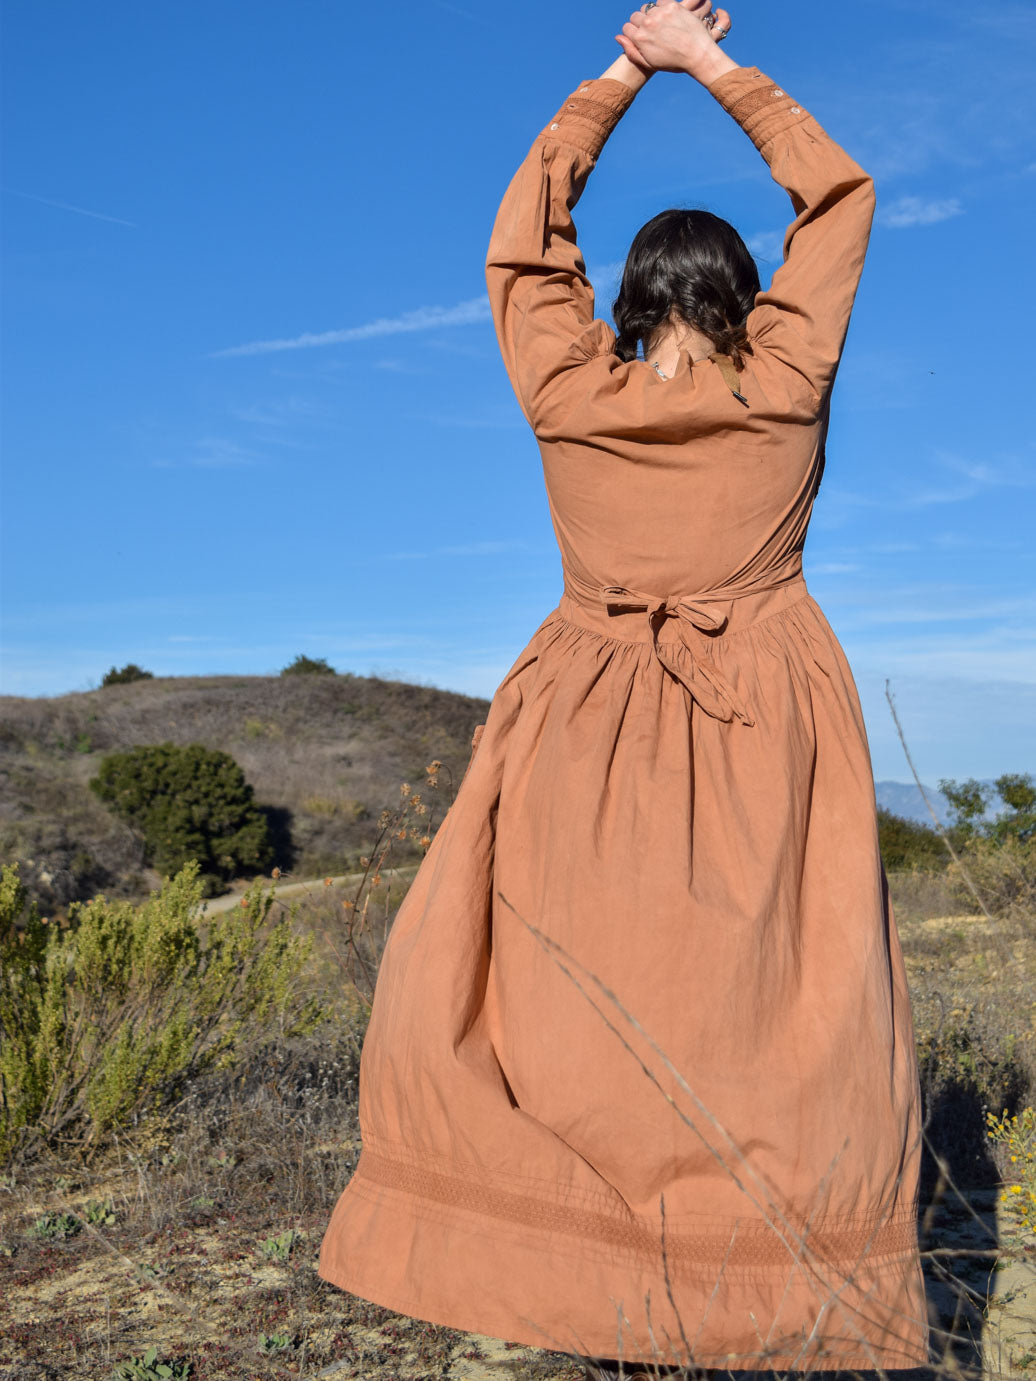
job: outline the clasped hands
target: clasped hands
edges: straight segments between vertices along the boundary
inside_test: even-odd
[[[628,58],[646,75],[658,70],[687,73],[698,77],[715,57],[717,44],[727,36],[731,27],[730,14],[724,9],[713,10],[712,0],[659,0],[635,11],[616,38]]]

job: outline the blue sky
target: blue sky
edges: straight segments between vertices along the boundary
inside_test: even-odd
[[[504,7],[431,0],[407,8],[313,0],[224,4],[7,0],[4,53],[3,692],[42,696],[94,687],[108,667],[135,660],[157,674],[274,673],[301,651],[347,671],[387,675],[489,697],[562,590],[537,449],[504,374],[486,304],[483,263],[496,206],[529,144],[574,87],[611,64],[626,9],[583,0]],[[805,553],[805,577],[847,651],[863,701],[876,777],[909,777],[885,696],[886,677],[923,779],[1036,770],[1036,453],[1028,404],[1033,395],[1031,235],[1036,184],[1036,5],[847,2],[803,11],[743,0],[726,50],[780,82],[876,177],[878,218],[836,389],[826,471]],[[703,206],[735,222],[759,257],[764,282],[775,266],[791,207],[747,137],[691,79],[657,74],[611,138],[574,215],[601,316],[608,318],[623,257],[637,228],[664,206]]]

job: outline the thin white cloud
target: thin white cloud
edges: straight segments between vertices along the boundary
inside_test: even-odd
[[[606,314],[603,308],[610,308],[611,303],[618,294],[625,266],[625,259],[619,259],[599,265],[587,266],[587,275],[594,290],[596,313],[598,317],[604,317]]]
[[[862,568],[857,564],[831,561],[833,562],[822,562],[818,564],[809,564],[808,569],[812,575],[831,575],[846,574],[858,572]]]
[[[440,547],[430,551],[400,551],[384,554],[379,559],[400,560],[423,560],[439,556],[494,556],[511,552],[528,550],[528,544],[521,541],[486,540],[467,544]]]
[[[427,369],[415,365],[409,362],[393,357],[380,359],[372,361],[372,367],[392,373],[398,373],[408,375],[428,373]]]
[[[138,228],[137,223],[113,216],[16,189],[5,186],[1,190],[6,193],[17,196],[88,217],[122,225],[132,228]]]
[[[975,462],[941,450],[936,453],[941,462],[949,468],[962,475],[980,487],[1016,487],[1029,488],[1036,485],[1036,475],[1031,464],[1019,460],[1015,457],[1009,457],[996,464],[985,461]]]
[[[230,414],[238,421],[265,429],[280,428],[300,420],[304,421],[321,418],[327,411],[313,401],[297,395],[292,395],[286,399],[240,407],[230,407]]]
[[[229,439],[214,437],[200,440],[194,444],[194,453],[174,459],[158,458],[151,461],[152,468],[181,468],[186,466],[208,468],[222,468],[246,466],[262,462],[264,458],[253,450]]]
[[[484,294],[451,307],[422,307],[393,318],[380,318],[362,325],[319,333],[305,333],[296,337],[252,342],[214,352],[209,356],[213,358],[230,356],[253,355],[332,345],[408,332],[424,331],[445,327],[478,324],[491,319],[488,295]]]
[[[888,228],[909,228],[936,224],[963,214],[963,208],[959,198],[927,199],[908,195],[900,198],[887,208],[878,212],[877,219],[880,224]]]
[[[903,641],[887,638],[871,643],[867,650],[868,658],[880,657],[885,674],[907,674],[934,677],[961,677],[979,684],[993,680],[1018,683],[1028,686],[1036,694],[1036,643],[1023,641],[1017,632],[1002,633],[998,630],[987,639],[974,632],[965,639],[958,635],[942,638],[920,634]],[[848,649],[854,645],[850,635],[844,641],[851,662],[853,654]],[[1030,736],[1032,722],[1026,714]]]
[[[785,228],[777,230],[762,231],[748,238],[745,242],[753,256],[764,261],[768,265],[778,265],[783,263],[783,248],[785,233]]]
[[[471,411],[458,411],[450,413],[434,412],[419,412],[406,414],[409,420],[439,427],[466,429],[491,429],[525,431],[528,425],[521,413],[514,404],[508,402],[497,407]]]

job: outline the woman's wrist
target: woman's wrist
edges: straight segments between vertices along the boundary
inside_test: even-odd
[[[735,62],[717,46],[707,53],[695,56],[694,61],[683,70],[704,86],[708,87],[722,76],[731,71],[737,70],[739,65]]]
[[[629,87],[634,91],[638,91],[647,81],[652,74],[652,70],[639,67],[626,55],[622,54],[601,74],[602,78],[617,80]]]

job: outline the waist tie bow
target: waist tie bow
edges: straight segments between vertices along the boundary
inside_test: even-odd
[[[665,597],[647,594],[616,585],[607,585],[600,588],[600,595],[610,612],[619,607],[646,609],[655,656],[681,682],[704,711],[717,719],[729,721],[736,717],[750,727],[755,722],[746,706],[724,677],[709,665],[707,659],[696,657],[685,639],[681,638],[673,645],[658,642],[658,632],[667,617],[674,615],[703,631],[718,631],[727,623],[727,615],[712,611],[705,601],[689,596],[672,595]],[[683,666],[670,646],[687,658]]]

